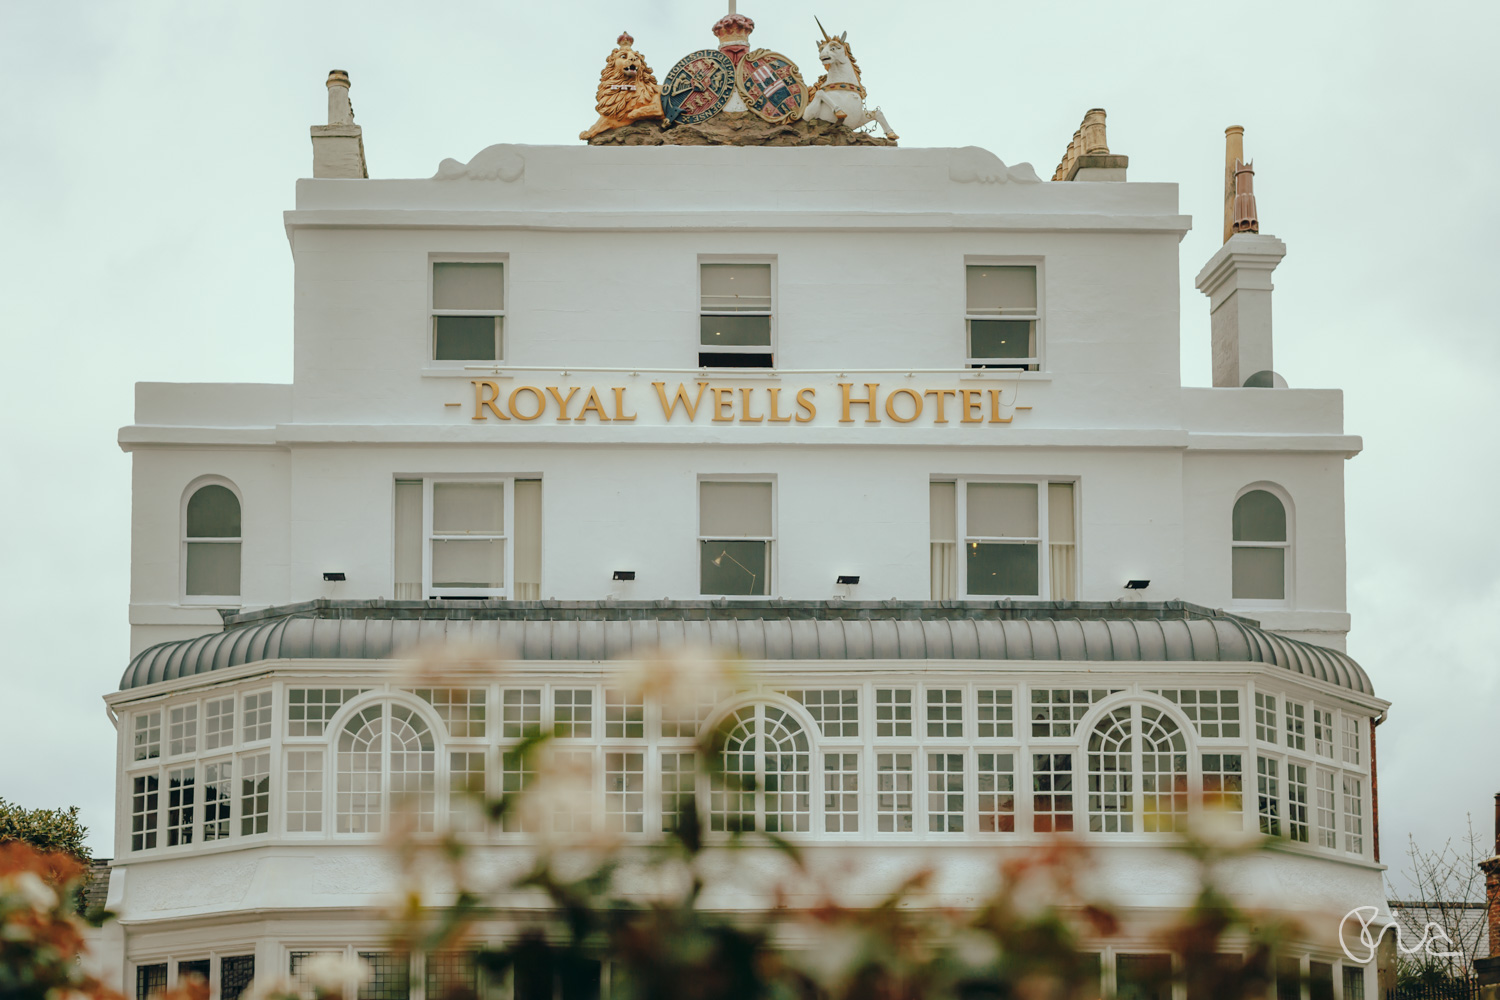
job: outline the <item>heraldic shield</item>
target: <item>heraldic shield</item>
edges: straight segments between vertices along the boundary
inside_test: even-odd
[[[666,75],[661,86],[664,123],[668,127],[678,124],[697,124],[715,116],[724,106],[735,88],[735,69],[729,58],[719,50],[703,49],[692,53],[679,60]]]
[[[784,55],[764,49],[748,52],[739,62],[735,77],[735,85],[747,107],[759,117],[770,123],[778,124],[800,118],[807,101],[807,89],[796,65]]]

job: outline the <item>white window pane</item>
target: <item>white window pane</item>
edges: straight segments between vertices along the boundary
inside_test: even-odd
[[[1247,493],[1236,502],[1233,511],[1233,541],[1283,541],[1287,540],[1285,508],[1278,497],[1264,490],[1255,490]]]
[[[422,523],[422,481],[397,481],[395,485],[394,514],[394,556],[395,598],[399,600],[421,599],[422,558],[421,551],[423,530]]]
[[[1025,315],[1035,313],[1037,305],[1036,282],[1036,271],[1034,266],[1008,266],[970,265],[966,268],[967,310],[971,315],[976,313]]]
[[[700,264],[701,274],[702,308],[706,312],[725,311],[769,311],[771,307],[771,267],[769,263],[753,264]]]
[[[972,483],[967,485],[967,534],[972,537],[1036,537],[1038,533],[1038,489],[1035,483]]]
[[[240,589],[240,542],[189,542],[187,546],[186,593],[190,596],[238,596]]]
[[[930,542],[953,542],[957,541],[956,526],[956,482],[931,482],[930,487]]]
[[[1048,506],[1049,540],[1053,543],[1071,543],[1075,540],[1073,486],[1068,483],[1050,483],[1048,487]]]
[[[186,535],[190,538],[239,538],[241,533],[241,514],[239,501],[232,491],[221,485],[207,485],[197,490],[189,499],[186,514]]]
[[[504,485],[499,483],[440,483],[433,486],[433,532],[438,533],[502,533],[504,526]]]
[[[514,556],[515,598],[523,600],[540,600],[541,544],[542,517],[540,480],[517,480],[514,485],[514,535],[515,543]]]
[[[1236,599],[1252,599],[1283,600],[1285,596],[1285,550],[1280,548],[1236,547],[1232,550],[1232,596]]]
[[[504,539],[435,539],[432,543],[432,588],[498,588],[504,586]]]
[[[503,308],[503,265],[499,263],[435,263],[433,273],[433,306],[437,309],[472,310],[499,310]]]
[[[700,484],[700,535],[706,537],[766,537],[772,534],[771,522],[772,488],[770,483],[706,482]]]

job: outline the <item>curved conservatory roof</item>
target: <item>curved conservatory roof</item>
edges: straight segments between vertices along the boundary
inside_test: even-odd
[[[1299,674],[1366,694],[1374,694],[1368,676],[1354,660],[1341,652],[1276,635],[1236,617],[1116,617],[1093,607],[1094,617],[1059,617],[1060,606],[1047,617],[892,617],[775,617],[775,608],[761,607],[767,617],[589,619],[566,614],[520,621],[465,615],[406,617],[373,609],[365,616],[283,613],[269,620],[231,626],[218,633],[155,645],[134,656],[121,681],[124,690],[266,660],[393,659],[420,645],[451,643],[493,648],[497,654],[524,660],[593,661],[632,656],[660,647],[707,646],[756,660],[994,660],[1100,662],[1268,662]]]

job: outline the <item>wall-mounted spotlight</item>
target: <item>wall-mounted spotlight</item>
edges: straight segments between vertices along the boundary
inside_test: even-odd
[[[838,575],[835,583],[841,585],[858,585],[860,581],[860,575]]]
[[[346,579],[346,574],[343,572],[324,572],[322,575],[324,581],[329,582],[344,582]]]
[[[636,571],[622,570],[613,571],[612,579],[615,581],[634,581],[636,578]]]
[[[1124,589],[1129,590],[1143,590],[1148,588],[1150,584],[1150,580],[1137,579],[1127,580],[1124,585]]]

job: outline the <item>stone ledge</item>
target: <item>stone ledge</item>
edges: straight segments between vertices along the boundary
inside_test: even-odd
[[[1255,619],[1178,600],[1149,602],[1039,601],[787,600],[625,600],[605,599],[589,601],[431,600],[398,601],[377,598],[360,600],[321,599],[248,611],[222,610],[225,628],[293,617],[348,620],[500,620],[504,621],[735,620],[1071,620],[1080,618],[1114,620],[1228,619],[1257,626]]]

